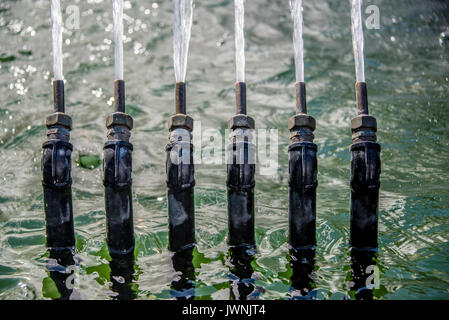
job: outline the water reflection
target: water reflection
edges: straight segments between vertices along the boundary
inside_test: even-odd
[[[351,298],[355,298],[357,300],[373,300],[373,290],[379,283],[378,274],[378,270],[375,258],[377,254],[377,250],[362,250],[354,248],[351,248],[351,280],[348,286]]]
[[[316,291],[312,290],[316,287],[315,283],[316,277],[315,270],[315,259],[316,249],[296,249],[290,248],[290,267],[292,268],[291,283],[291,288],[290,295],[292,299],[305,300],[312,300],[316,299]]]
[[[230,300],[248,300],[257,299],[260,294],[260,289],[255,286],[253,275],[254,271],[251,264],[255,258],[256,250],[256,246],[240,246],[236,247],[230,247],[229,251],[230,259],[228,260],[230,273],[229,275],[231,288],[230,293]]]
[[[172,263],[176,276],[174,280],[172,280],[170,293],[172,297],[181,300],[194,300],[194,289],[195,275],[193,263],[193,251],[196,246],[192,246],[173,253],[172,258]]]
[[[42,291],[47,293],[47,297],[59,300],[70,300],[79,299],[79,293],[74,289],[75,283],[75,270],[78,263],[75,257],[75,250],[71,249],[49,249],[49,258],[46,265],[50,278],[53,281],[56,288],[56,292],[50,288],[50,285],[46,285],[45,279],[44,279]]]
[[[129,253],[131,254],[115,255],[111,254],[111,260],[109,263],[110,268],[110,272],[111,290],[117,294],[110,297],[114,300],[131,300],[137,297],[136,287],[134,282],[133,282],[135,274],[135,265],[134,252]]]

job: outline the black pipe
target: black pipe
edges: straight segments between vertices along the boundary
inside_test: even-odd
[[[73,219],[72,196],[71,155],[73,150],[73,146],[70,142],[70,131],[72,128],[72,121],[70,117],[64,113],[64,83],[62,79],[53,81],[54,108],[56,112],[47,117],[46,121],[47,131],[47,140],[43,144],[42,162],[43,190],[44,205],[46,224],[46,243],[49,248],[58,249],[70,249],[75,247],[75,240]]]
[[[355,248],[351,248],[351,260],[350,281],[348,287],[350,293],[350,297],[354,298],[357,300],[373,300],[373,290],[380,285],[377,272],[377,264],[375,258],[377,254],[376,250],[362,250]]]
[[[194,172],[192,134],[193,128],[193,119],[185,114],[186,110],[185,95],[185,83],[177,83],[175,88],[176,110],[177,114],[170,117],[168,125],[170,135],[169,136],[170,143],[165,147],[167,155],[166,160],[167,187],[169,224],[169,249],[176,252],[195,244],[194,203],[194,185],[195,185]]]
[[[133,119],[125,113],[124,98],[124,80],[116,80],[114,85],[115,89],[115,110],[120,110],[108,116],[106,122],[106,127],[109,129],[107,134],[108,140],[103,147],[104,153],[103,165],[104,177],[103,183],[105,188],[105,202],[107,233],[107,242],[109,250],[111,254],[128,254],[133,252],[135,242],[134,238],[132,196],[132,156],[133,146],[129,141],[133,124]]]
[[[228,244],[231,246],[251,246],[255,244],[254,199],[255,175],[255,146],[252,141],[251,130],[254,130],[255,126],[254,120],[250,117],[246,115],[246,87],[244,83],[236,83],[236,103],[237,101],[236,114],[228,122],[229,127],[232,131],[229,144],[227,149],[229,162],[232,162],[227,164],[227,188],[228,210],[228,221],[229,233]]]
[[[313,290],[316,288],[315,259],[316,249],[296,249],[292,248],[289,250],[290,256],[290,266],[292,270],[291,281],[291,285],[292,289],[290,294],[293,300],[316,300],[316,292]]]
[[[131,252],[127,254],[118,254],[120,255],[111,254],[111,260],[109,264],[111,270],[110,274],[111,290],[117,294],[111,297],[114,300],[132,300],[137,298],[137,293],[134,288],[135,282],[135,266],[134,268],[135,261],[134,256],[134,252]]]
[[[317,147],[313,142],[314,137],[313,133],[316,125],[314,118],[306,114],[306,88],[304,83],[296,83],[297,114],[290,119],[288,127],[291,133],[290,135],[291,143],[288,148],[289,156],[289,243],[294,248],[314,248],[316,244],[316,189],[318,184],[317,179]]]
[[[256,250],[255,246],[235,246],[229,248],[230,260],[229,258],[230,280],[230,300],[246,300],[250,299],[253,300],[257,298],[260,294],[261,289],[256,287],[254,283],[255,279],[252,278],[254,271],[251,264],[255,258]]]
[[[193,251],[195,248],[195,246],[191,246],[182,250],[172,253],[172,265],[175,272],[175,279],[171,283],[171,288],[170,292],[172,297],[178,300],[193,300],[195,297],[195,270],[193,264]]]
[[[350,182],[351,190],[351,223],[350,242],[351,246],[358,248],[371,248],[373,249],[378,247],[378,208],[380,181],[381,166],[380,155],[381,147],[376,142],[377,120],[373,117],[368,115],[368,109],[366,83],[357,82],[356,86],[357,100],[357,104],[359,115],[351,120],[352,137],[353,143],[350,148],[351,154],[351,178]]]
[[[59,297],[53,297],[54,299],[61,300],[69,300],[79,298],[79,293],[74,289],[75,283],[75,273],[76,262],[74,258],[75,256],[75,250],[71,249],[49,249],[49,259],[47,260],[46,267],[49,273],[50,278],[52,279],[55,284],[59,294]]]

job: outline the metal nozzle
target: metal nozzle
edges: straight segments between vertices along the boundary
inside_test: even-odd
[[[115,112],[120,112],[125,113],[125,84],[124,80],[115,80],[114,83],[114,94],[115,108]]]
[[[54,80],[53,83],[53,90],[54,108],[54,112],[56,113],[58,112],[65,113],[65,108],[64,87],[64,81],[62,80]]]
[[[246,108],[246,83],[242,82],[238,82],[235,84],[236,92],[236,114],[245,114],[247,113]]]
[[[365,82],[357,82],[355,86],[356,90],[356,96],[358,113],[359,115],[363,114],[367,115],[369,114],[368,109],[368,101],[367,90],[367,86]]]
[[[176,110],[176,114],[186,114],[186,90],[185,83],[183,82],[176,82],[175,87],[175,98]]]
[[[304,82],[297,82],[296,85],[296,112],[297,114],[302,113],[306,114],[307,112],[306,93],[306,86]]]

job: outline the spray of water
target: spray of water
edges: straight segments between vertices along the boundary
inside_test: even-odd
[[[362,22],[362,13],[361,15],[362,7],[362,0],[351,0],[352,2],[351,14],[352,28],[352,33],[354,56],[355,62],[356,76],[357,82],[365,82],[364,57],[364,42]]]
[[[245,82],[245,55],[244,48],[245,44],[244,31],[244,4],[245,0],[235,0],[235,36],[236,58],[236,82]]]
[[[302,0],[290,0],[290,4],[292,17],[294,26],[293,39],[295,56],[296,78],[296,82],[304,82],[304,59],[303,36],[303,21],[302,4]]]
[[[63,29],[62,21],[62,17],[60,5],[60,0],[51,0],[51,8],[52,30],[52,35],[53,57],[53,62],[54,80],[63,80],[63,66],[62,43],[62,27]]]
[[[113,16],[114,32],[115,52],[114,50],[115,58],[115,80],[124,80],[123,67],[123,0],[112,0],[113,4]]]
[[[173,0],[174,8],[174,30],[173,28],[174,36],[174,65],[176,82],[185,82],[187,63],[187,59],[191,34],[192,19],[193,7],[192,0]]]

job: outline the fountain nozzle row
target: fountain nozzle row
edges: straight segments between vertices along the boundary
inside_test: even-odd
[[[192,247],[195,243],[194,171],[192,135],[194,120],[187,113],[185,74],[192,10],[191,1],[188,7],[175,2],[175,29],[175,38],[182,42],[182,46],[175,46],[175,114],[168,119],[169,141],[165,150],[167,155],[166,162],[169,232],[169,249],[175,251]],[[125,112],[125,82],[123,78],[122,1],[116,0],[114,4],[114,30],[116,38],[116,77],[121,78],[114,81],[114,112],[106,118],[107,140],[104,146],[103,164],[107,229],[107,243],[112,254],[128,254],[134,250],[135,243],[133,225],[132,189],[132,158],[133,146],[130,142],[133,118]],[[304,81],[301,0],[292,1],[292,12],[295,23],[295,58],[297,78],[296,86],[296,114],[289,119],[290,143],[288,148],[289,160],[289,244],[294,249],[314,249],[316,245],[316,197],[318,165],[317,160],[318,146],[314,143],[315,119],[307,113],[306,85]],[[254,191],[255,185],[255,146],[252,132],[255,128],[255,120],[247,114],[246,84],[244,78],[244,61],[243,1],[236,1],[236,112],[228,121],[228,126],[231,131],[227,152],[230,161],[227,165],[227,188],[229,233],[228,242],[231,247],[255,245]],[[73,120],[65,113],[64,84],[62,77],[62,57],[60,19],[54,18],[54,47],[60,56],[55,61],[55,74],[60,75],[53,83],[54,113],[47,118],[47,140],[43,145],[42,165],[45,209],[47,224],[47,246],[54,248],[72,248],[75,244],[73,225],[71,162],[73,147],[69,141]],[[350,148],[351,156],[351,229],[350,242],[354,248],[377,249],[378,202],[380,181],[380,146],[377,142],[377,120],[368,114],[368,95],[365,80],[356,82],[356,91],[358,115],[351,121],[353,143]],[[360,1],[353,1],[353,18],[357,79],[364,79],[363,48],[363,31],[360,22]],[[59,2],[55,0],[51,13],[55,15],[60,11]]]

